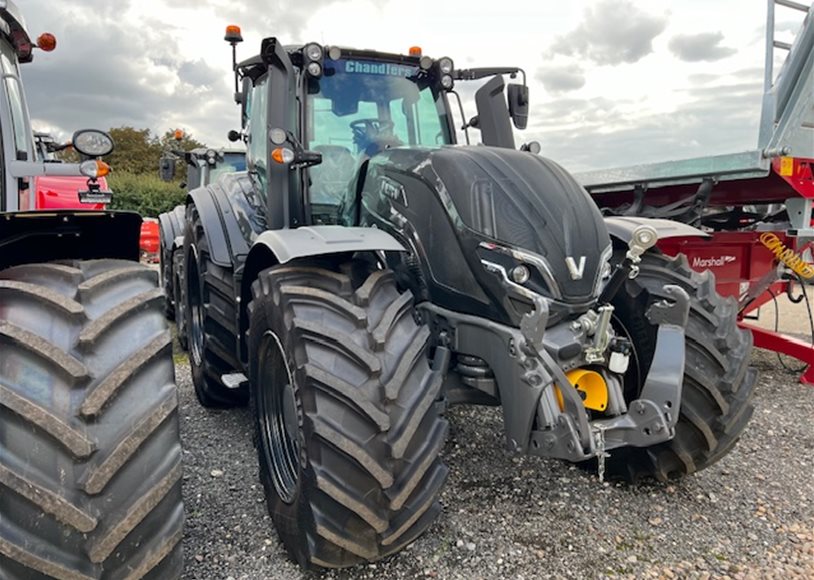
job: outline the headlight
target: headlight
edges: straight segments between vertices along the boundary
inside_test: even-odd
[[[277,145],[281,145],[287,141],[287,136],[285,130],[278,128],[273,128],[270,132],[270,139],[273,144]]]
[[[71,142],[75,150],[86,157],[101,157],[110,154],[114,148],[113,140],[107,133],[96,130],[82,130],[74,133]]]
[[[518,284],[524,284],[529,281],[530,276],[530,272],[528,268],[523,265],[519,265],[512,269],[511,273],[511,277],[514,282]]]
[[[322,69],[321,65],[317,62],[312,62],[307,65],[307,70],[308,74],[314,77],[319,77],[322,73]]]
[[[322,60],[323,54],[323,50],[321,46],[317,44],[313,43],[306,46],[305,51],[306,56],[309,60],[314,61],[318,61]]]
[[[454,69],[454,65],[452,59],[444,57],[439,60],[439,69],[442,75],[451,75]]]
[[[440,85],[446,90],[450,90],[454,87],[454,82],[452,76],[448,75],[445,75],[441,77]]]

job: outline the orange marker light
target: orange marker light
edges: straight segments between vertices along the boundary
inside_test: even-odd
[[[111,171],[111,167],[106,163],[100,160],[96,160],[97,168],[97,178],[102,177],[109,175]]]
[[[57,43],[56,37],[50,33],[44,33],[38,37],[37,42],[37,47],[46,52],[50,52],[56,49]]]
[[[178,129],[174,131],[174,139],[177,141],[181,141],[185,138],[185,134],[183,130],[179,129]]]
[[[409,55],[411,56],[415,56],[419,57],[422,56],[422,48],[418,46],[413,46],[409,48]]]
[[[272,151],[272,158],[276,163],[281,164],[286,164],[291,163],[294,159],[294,153],[289,149],[282,147],[278,147]]]

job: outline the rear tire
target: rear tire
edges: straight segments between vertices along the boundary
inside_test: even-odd
[[[188,349],[188,343],[186,314],[186,286],[184,283],[184,257],[183,248],[179,248],[174,251],[172,256],[173,264],[173,269],[172,273],[174,277],[173,287],[175,291],[176,329],[177,339],[181,348],[186,352]]]
[[[415,321],[412,294],[398,292],[390,271],[374,271],[354,285],[349,275],[314,267],[282,266],[263,271],[252,286],[253,298],[249,308],[250,383],[257,435],[260,472],[271,516],[287,552],[303,567],[339,568],[376,560],[402,549],[427,529],[442,510],[438,500],[448,470],[439,457],[449,429],[437,402],[443,380],[443,372],[431,369],[426,356],[430,331]]]
[[[220,377],[233,372],[240,367],[236,357],[236,321],[232,271],[217,265],[210,258],[209,243],[200,217],[194,204],[187,207],[188,212],[184,240],[184,272],[186,324],[191,372],[197,398],[204,407],[217,408],[227,408],[246,405],[248,401],[248,388],[244,386],[234,389],[227,388]]]
[[[181,491],[181,451],[171,341],[163,314],[163,297],[154,272],[133,262],[100,260],[17,266],[0,272],[0,469],[0,577],[4,579],[79,578],[106,579],[137,578],[178,578],[182,571],[182,537],[184,518]]]
[[[173,254],[171,248],[167,248],[163,236],[161,236],[159,256],[160,260],[161,288],[163,288],[165,299],[164,307],[166,320],[174,321],[176,314],[176,291],[174,283],[175,279],[173,272]]]
[[[638,278],[628,281],[613,302],[616,316],[633,342],[635,355],[625,382],[626,399],[635,399],[652,360],[656,339],[656,327],[650,324],[644,314],[652,302],[668,297],[662,288],[669,284],[678,285],[689,293],[691,305],[686,333],[686,361],[681,406],[675,437],[669,441],[646,448],[628,447],[612,450],[605,466],[608,478],[633,482],[650,477],[664,481],[690,474],[710,466],[731,450],[744,430],[753,412],[752,400],[757,372],[749,366],[752,343],[752,334],[737,328],[737,303],[731,298],[723,298],[717,293],[713,275],[708,271],[700,274],[690,269],[686,257],[670,258],[658,252],[648,252],[643,257]]]

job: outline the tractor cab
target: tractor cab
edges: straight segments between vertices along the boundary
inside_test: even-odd
[[[460,127],[469,143],[469,128],[481,129],[483,144],[511,148],[515,148],[511,120],[517,128],[525,128],[528,106],[528,91],[523,70],[514,67],[456,70],[451,58],[432,59],[415,46],[406,55],[319,45],[283,46],[273,37],[263,41],[261,55],[234,65],[237,102],[242,105],[243,132],[231,132],[230,138],[247,142],[249,171],[267,209],[270,230],[303,225],[338,223],[342,203],[363,181],[369,159],[393,147],[434,148],[456,144],[456,127],[449,101],[454,98],[463,117],[463,107],[455,86],[457,81],[489,79],[475,94],[479,113]],[[229,27],[226,38],[234,48],[242,39],[238,27]],[[523,84],[510,84],[505,94],[503,74],[514,76],[523,74]]]

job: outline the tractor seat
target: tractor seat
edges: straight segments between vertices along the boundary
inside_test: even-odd
[[[314,147],[314,151],[322,154],[322,163],[314,166],[310,169],[311,184],[310,189],[311,202],[318,204],[329,204],[334,205],[338,204],[347,191],[349,183],[355,177],[357,166],[356,160],[348,148],[336,145],[319,145]]]

